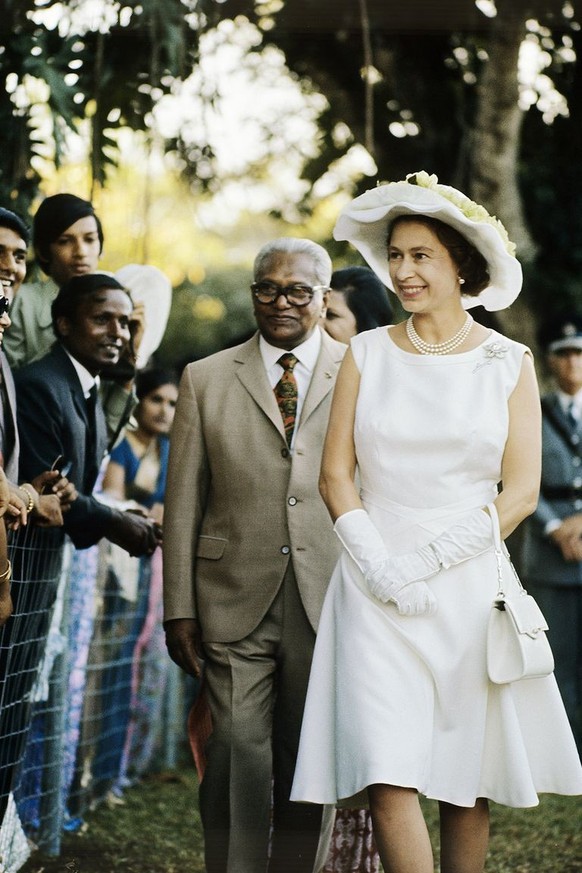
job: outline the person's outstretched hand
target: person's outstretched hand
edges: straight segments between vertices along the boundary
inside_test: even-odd
[[[162,527],[151,519],[147,518],[136,512],[130,511],[115,511],[106,534],[107,539],[124,549],[133,556],[151,555],[162,542]]]

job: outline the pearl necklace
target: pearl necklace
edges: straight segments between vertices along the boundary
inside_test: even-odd
[[[471,315],[467,313],[467,317],[461,328],[449,339],[443,342],[434,344],[425,342],[418,334],[414,327],[412,314],[406,323],[406,330],[407,336],[412,345],[420,354],[427,355],[444,355],[449,353],[462,344],[467,337],[471,329],[473,323],[473,319]]]

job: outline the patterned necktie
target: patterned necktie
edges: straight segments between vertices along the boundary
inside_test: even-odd
[[[287,353],[278,358],[278,363],[283,367],[284,371],[279,381],[276,385],[274,389],[275,396],[282,416],[287,444],[291,447],[291,443],[295,424],[298,396],[298,391],[296,379],[293,370],[298,361],[294,354]]]

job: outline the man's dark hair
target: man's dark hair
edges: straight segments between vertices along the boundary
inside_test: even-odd
[[[49,275],[50,265],[50,244],[55,242],[65,231],[80,219],[89,216],[95,218],[100,247],[100,252],[103,247],[103,229],[91,203],[72,194],[60,193],[45,198],[40,205],[33,219],[33,243],[37,259],[43,271]]]
[[[51,309],[53,331],[58,340],[60,336],[57,325],[57,319],[65,317],[73,321],[82,302],[88,297],[102,289],[111,289],[124,291],[131,300],[129,292],[114,276],[103,273],[89,273],[71,278],[61,287],[57,296],[52,304]]]
[[[27,246],[28,246],[30,238],[30,233],[29,229],[22,218],[15,213],[7,209],[0,207],[0,227],[5,227],[12,230],[21,237]]]

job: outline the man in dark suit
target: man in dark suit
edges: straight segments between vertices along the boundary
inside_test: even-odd
[[[542,398],[542,479],[540,499],[535,514],[528,520],[524,540],[523,565],[527,586],[535,596],[549,624],[549,638],[554,652],[556,676],[579,748],[582,752],[582,421],[582,316],[575,315],[544,324],[540,334],[540,344],[547,355],[547,361],[556,383],[556,389]]]
[[[18,370],[15,375],[18,404],[18,425],[21,443],[20,478],[31,478],[58,461],[58,465],[70,464],[69,479],[75,484],[78,495],[64,516],[64,529],[77,548],[86,548],[104,537],[135,555],[151,554],[161,539],[161,530],[153,521],[131,512],[124,512],[101,503],[91,494],[107,447],[107,435],[104,413],[98,396],[99,374],[102,369],[117,362],[130,337],[129,320],[132,310],[129,294],[115,278],[106,274],[95,273],[75,277],[64,284],[52,306],[53,325],[57,343],[43,358]]]
[[[129,339],[129,318],[133,308],[128,293],[113,277],[103,274],[88,274],[73,278],[63,286],[53,304],[53,321],[57,343],[45,357],[19,370],[15,375],[18,429],[20,438],[20,480],[31,481],[51,467],[70,467],[68,477],[78,492],[62,516],[62,527],[39,530],[31,540],[28,530],[20,532],[13,549],[14,569],[13,594],[15,613],[2,630],[0,657],[0,818],[13,785],[15,767],[22,756],[31,716],[30,693],[42,655],[61,567],[65,531],[78,548],[85,548],[105,537],[135,555],[152,554],[161,539],[161,530],[153,521],[130,512],[123,512],[100,503],[91,493],[108,443],[105,418],[97,392],[99,371],[109,363],[115,364]]]
[[[291,803],[289,799],[314,639],[324,595],[339,550],[329,517],[318,492],[318,474],[335,377],[346,347],[327,336],[319,327],[328,299],[331,264],[327,251],[309,240],[282,238],[266,245],[256,256],[252,289],[258,332],[247,342],[187,366],[182,378],[173,430],[165,508],[164,588],[166,637],[171,657],[190,674],[199,674],[199,658],[205,658],[205,678],[213,724],[200,796],[207,873],[311,873],[319,834],[321,807]],[[268,861],[271,787],[273,791],[272,844]]]

